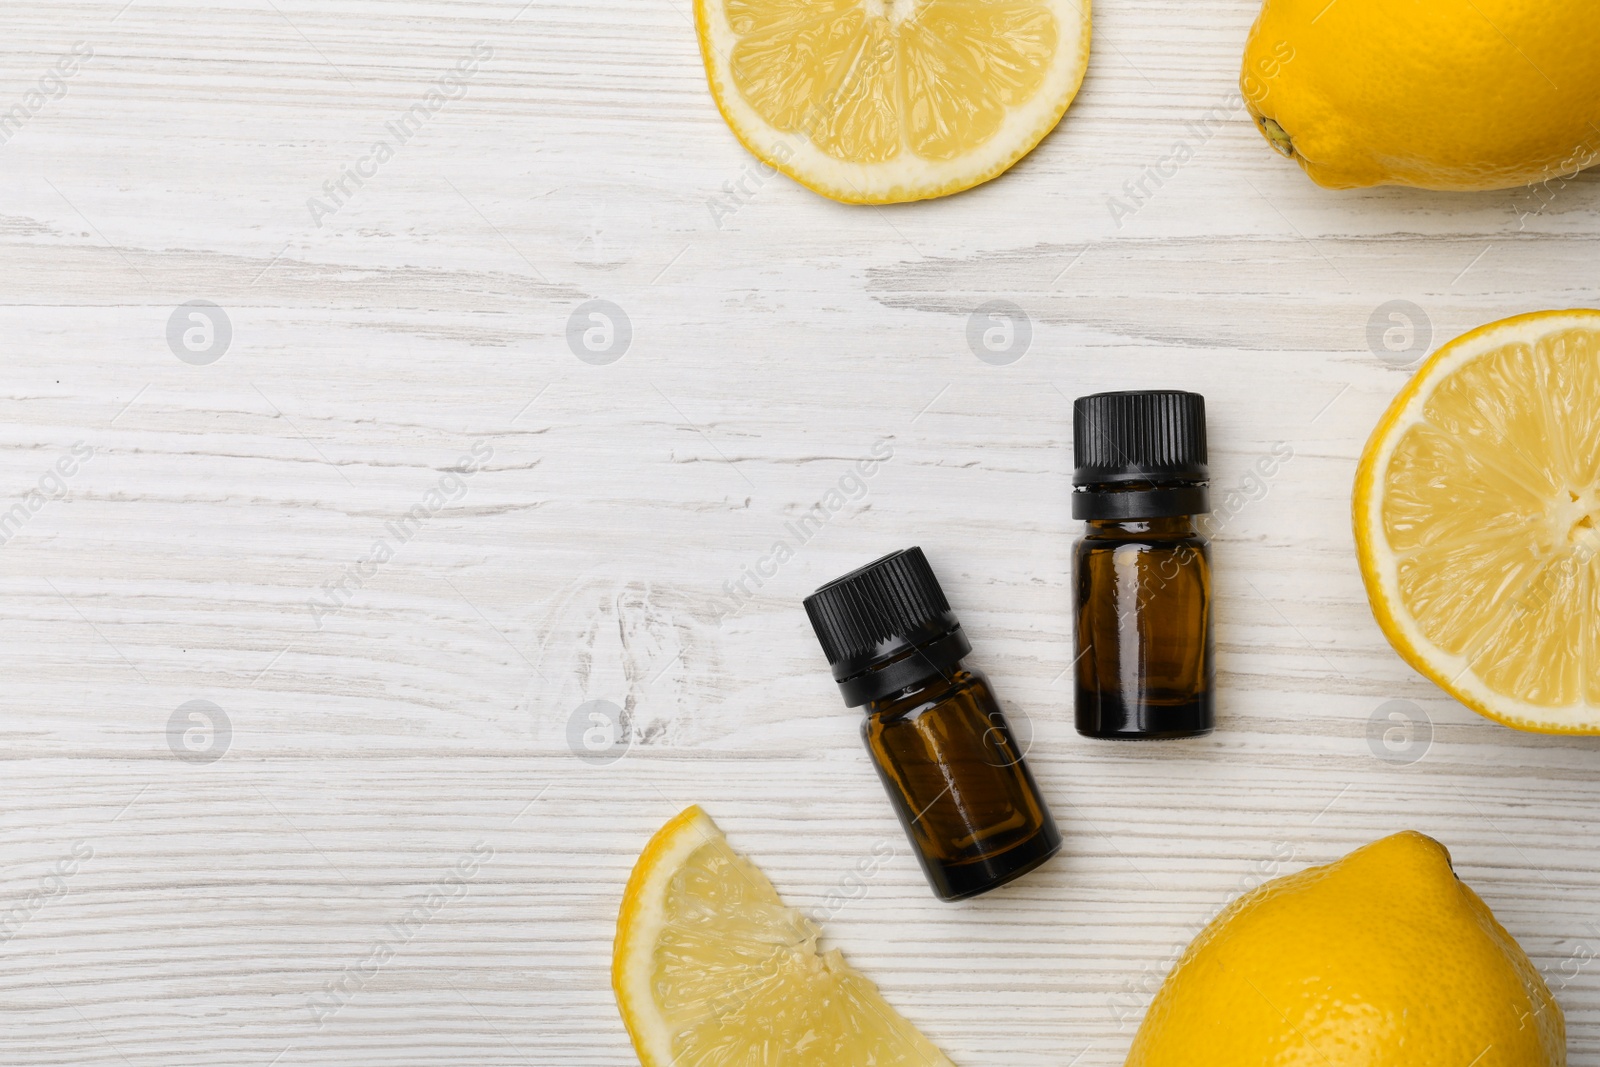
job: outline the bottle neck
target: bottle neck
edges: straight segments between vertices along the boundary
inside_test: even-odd
[[[969,679],[976,673],[966,670],[958,660],[944,672],[932,674],[909,685],[867,702],[861,709],[868,715],[890,714],[925,704],[943,697],[950,687],[965,678]]]
[[[1077,486],[1073,496],[1073,517],[1086,520],[1149,521],[1164,518],[1190,517],[1210,511],[1208,482],[1162,480],[1113,483],[1093,483]]]
[[[1193,537],[1199,535],[1193,515],[1130,519],[1091,519],[1086,522],[1087,531],[1091,536],[1122,535],[1132,535],[1166,537]]]
[[[950,678],[958,671],[962,660],[972,649],[958,623],[955,628],[933,640],[913,646],[883,660],[856,674],[837,681],[847,706],[854,707],[873,702],[914,687]]]

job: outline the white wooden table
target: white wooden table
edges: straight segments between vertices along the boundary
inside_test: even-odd
[[[1120,1065],[1144,1005],[1188,937],[1240,889],[1407,827],[1435,835],[1547,975],[1568,1015],[1573,1064],[1600,1065],[1600,741],[1523,736],[1478,719],[1403,666],[1370,620],[1353,559],[1347,493],[1362,441],[1422,348],[1512,312],[1593,303],[1600,200],[1593,177],[1565,185],[1535,215],[1530,194],[1327,193],[1272,153],[1230,101],[1253,0],[1104,2],[1085,89],[1059,130],[1006,178],[950,200],[881,210],[843,207],[755,171],[706,96],[686,0],[448,2],[12,0],[1,14],[0,107],[27,112],[0,147],[0,398],[0,531],[6,689],[0,727],[0,1062],[9,1065],[622,1065],[634,1063],[607,984],[615,908],[634,857],[655,827],[699,801],[796,905],[816,910],[880,841],[898,852],[826,922],[830,938],[962,1066]],[[1294,453],[1222,527],[1217,539],[1220,729],[1206,741],[1116,748],[1074,735],[1068,681],[1070,398],[1099,389],[1194,388],[1209,396],[1216,487],[1231,490],[1280,442]],[[935,903],[914,866],[799,607],[815,585],[880,553],[915,542],[927,550],[1006,705],[1032,737],[1031,761],[1069,842],[1055,863],[1011,888],[958,907]],[[855,499],[738,606],[724,592],[881,440],[893,454]],[[1108,203],[1185,141],[1195,155],[1131,216],[1114,221]],[[1027,349],[985,350],[975,310],[996,299],[1023,309]],[[625,744],[595,754],[581,744],[591,700],[627,709]],[[372,146],[436,84],[450,90],[382,161]],[[1375,351],[1368,323],[1389,301],[1410,301],[1414,330],[1381,314]]]

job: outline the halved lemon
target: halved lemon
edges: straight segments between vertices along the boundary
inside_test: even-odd
[[[946,1057],[884,1001],[872,983],[849,967],[837,951],[819,952],[816,924],[784,904],[760,869],[732,850],[713,821],[696,805],[676,816],[655,835],[637,861],[623,898],[613,956],[613,984],[620,1010],[643,1067],[952,1067]]]
[[[944,196],[989,180],[1012,166],[1056,125],[1081,86],[1090,50],[1090,0],[695,0],[696,25],[710,88],[724,118],[742,143],[761,160],[813,190],[842,202],[882,204]]]
[[[1376,619],[1393,645],[1411,665],[1470,707],[1511,727],[1546,733],[1600,734],[1600,334],[1600,310],[1574,310],[1525,315],[1482,327],[1444,346],[1428,360],[1395,400],[1366,445],[1354,489],[1354,525],[1361,571]]]

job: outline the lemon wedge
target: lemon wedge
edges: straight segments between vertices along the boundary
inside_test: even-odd
[[[782,902],[760,869],[732,850],[713,821],[697,806],[685,810],[657,832],[637,861],[621,905],[613,958],[613,984],[622,1016],[643,1067],[813,1067],[951,1067],[949,1060],[884,1001],[871,982],[849,967],[837,951],[819,952],[817,925]]]
[[[1087,66],[1090,34],[1090,0],[695,0],[696,25],[711,92],[734,134],[755,156],[809,188],[842,202],[881,204],[944,196],[989,180],[1012,166],[1055,126],[1078,91]]]
[[[1600,333],[1600,310],[1534,313],[1488,325],[1449,343],[1432,356],[1397,397],[1367,443],[1354,488],[1354,525],[1361,571],[1375,616],[1394,647],[1411,665],[1478,712],[1515,728],[1548,733],[1600,734]]]

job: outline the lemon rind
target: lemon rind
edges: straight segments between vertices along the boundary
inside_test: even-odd
[[[620,906],[613,952],[612,983],[621,1014],[643,1067],[673,1067],[672,1035],[655,1002],[650,986],[653,975],[652,951],[659,933],[666,923],[665,900],[668,883],[692,853],[706,843],[722,839],[721,831],[699,805],[692,805],[660,828],[640,855],[631,874]]]

